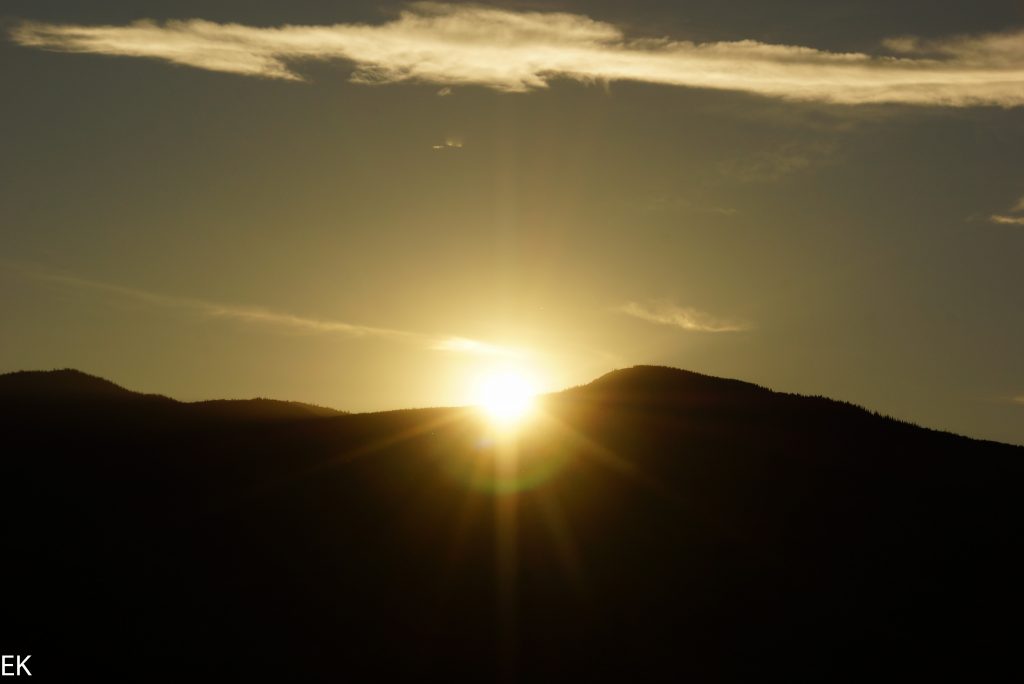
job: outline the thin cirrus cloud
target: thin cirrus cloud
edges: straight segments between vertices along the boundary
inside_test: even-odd
[[[652,323],[676,327],[688,331],[712,333],[737,332],[745,331],[751,329],[748,324],[718,317],[691,307],[681,307],[665,301],[645,305],[635,302],[628,302],[616,308],[617,312]]]
[[[70,288],[103,293],[151,306],[188,312],[205,317],[238,321],[245,323],[261,325],[283,331],[318,334],[332,334],[346,337],[385,340],[409,344],[430,350],[482,356],[521,357],[529,355],[526,350],[492,344],[459,336],[439,336],[397,329],[363,325],[336,320],[306,317],[264,308],[220,303],[205,300],[177,297],[69,275],[39,270],[16,269],[23,274],[38,280],[54,283]]]
[[[1020,225],[1024,226],[1024,216],[1011,216],[998,214],[990,215],[990,221],[997,224],[1010,225]]]
[[[193,19],[160,23],[148,19],[117,27],[24,22],[11,29],[11,38],[20,45],[56,51],[150,58],[212,71],[275,79],[304,80],[296,67],[307,60],[343,60],[355,64],[351,80],[360,83],[424,82],[444,87],[475,85],[518,92],[547,87],[553,79],[563,78],[586,82],[634,81],[675,86],[739,91],[786,99],[848,104],[891,103],[943,106],[993,105],[1011,107],[1024,105],[1024,30],[932,40],[904,37],[884,41],[879,54],[833,52],[805,46],[772,44],[751,40],[699,43],[661,38],[631,38],[613,24],[570,13],[514,11],[496,8],[416,1],[387,23],[306,26],[256,27]]]
[[[449,151],[460,150],[463,146],[462,141],[457,139],[449,138],[442,143],[436,144],[432,146],[432,149],[436,151]]]
[[[1008,214],[994,214],[989,216],[989,220],[993,223],[1004,225],[1019,225],[1024,226],[1024,197],[1021,197],[1010,209]]]

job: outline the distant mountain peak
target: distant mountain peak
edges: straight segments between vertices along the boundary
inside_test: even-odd
[[[640,393],[649,395],[709,392],[716,394],[740,392],[768,392],[769,390],[754,384],[738,380],[718,377],[666,366],[640,365],[612,371],[601,376],[592,382],[575,389],[581,391],[609,391],[633,394]]]
[[[65,368],[46,371],[21,371],[0,375],[0,395],[16,395],[23,398],[71,399],[96,398],[126,398],[139,395],[103,378],[91,375],[72,368]]]
[[[72,405],[83,407],[106,407],[113,403],[118,404],[118,410],[124,410],[128,405],[148,407],[155,406],[167,407],[183,416],[213,420],[287,420],[344,415],[341,411],[311,404],[262,398],[250,399],[229,399],[192,402],[181,402],[162,395],[134,392],[103,378],[74,369],[66,368],[46,371],[20,371],[0,375],[0,400],[10,404],[50,404],[62,408]]]

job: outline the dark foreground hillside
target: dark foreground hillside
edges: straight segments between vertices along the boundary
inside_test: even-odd
[[[303,679],[374,681],[399,674],[403,679],[532,680],[559,678],[716,681],[822,681],[902,678],[1019,679],[1022,601],[1023,448],[975,441],[887,420],[847,404],[773,393],[752,385],[663,368],[637,367],[545,399],[543,412],[514,438],[495,436],[471,409],[442,409],[351,415],[282,402],[183,403],[129,392],[104,381],[70,371],[0,375],[0,559],[0,652],[32,654],[33,676],[73,682],[89,675],[136,681]]]

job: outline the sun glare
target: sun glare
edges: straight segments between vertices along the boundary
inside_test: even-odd
[[[534,405],[534,398],[537,392],[536,385],[527,374],[511,370],[504,370],[486,374],[480,378],[476,395],[476,403],[488,418],[494,423],[503,427],[510,427],[520,422],[530,414]]]

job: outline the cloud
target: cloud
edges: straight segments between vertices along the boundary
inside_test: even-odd
[[[886,54],[838,53],[802,46],[771,44],[750,40],[703,43],[657,38],[628,38],[619,27],[578,14],[516,11],[477,6],[417,1],[386,23],[307,26],[255,27],[194,19],[161,23],[145,20],[122,26],[92,26],[27,22],[14,26],[10,36],[20,45],[58,51],[150,58],[206,70],[275,79],[302,81],[297,65],[309,60],[345,60],[355,65],[351,80],[358,83],[422,82],[447,87],[473,84],[516,93],[546,87],[557,77],[587,82],[634,81],[666,85],[740,91],[787,99],[849,104],[882,103],[952,106],[996,105],[1006,107],[1024,106],[1024,31],[925,41],[912,36],[885,41]]]
[[[493,345],[476,340],[460,337],[449,337],[437,341],[431,348],[436,350],[487,356],[516,357],[524,357],[528,355],[526,351],[513,348]]]
[[[990,221],[997,224],[1012,225],[1024,225],[1024,216],[1013,216],[994,214],[989,217]]]
[[[461,149],[464,143],[460,140],[452,138],[448,138],[442,143],[433,145],[432,149],[436,151],[448,151]]]
[[[306,317],[259,307],[244,306],[171,296],[73,276],[38,270],[16,269],[31,277],[76,289],[106,293],[152,306],[180,310],[204,316],[266,326],[280,330],[305,333],[341,335],[345,337],[387,340],[410,344],[426,349],[475,355],[513,357],[523,357],[529,354],[524,350],[501,346],[461,337],[432,335],[390,328],[370,326],[330,319]]]
[[[750,325],[720,318],[691,307],[679,307],[669,302],[661,301],[647,306],[634,302],[628,302],[614,310],[618,312],[653,323],[677,327],[684,330],[710,333],[735,332],[750,330]]]
[[[989,221],[993,223],[1005,225],[1020,225],[1024,226],[1024,197],[1021,197],[1009,210],[1009,214],[994,214],[989,216]],[[1017,215],[1009,215],[1011,214],[1019,214]]]

